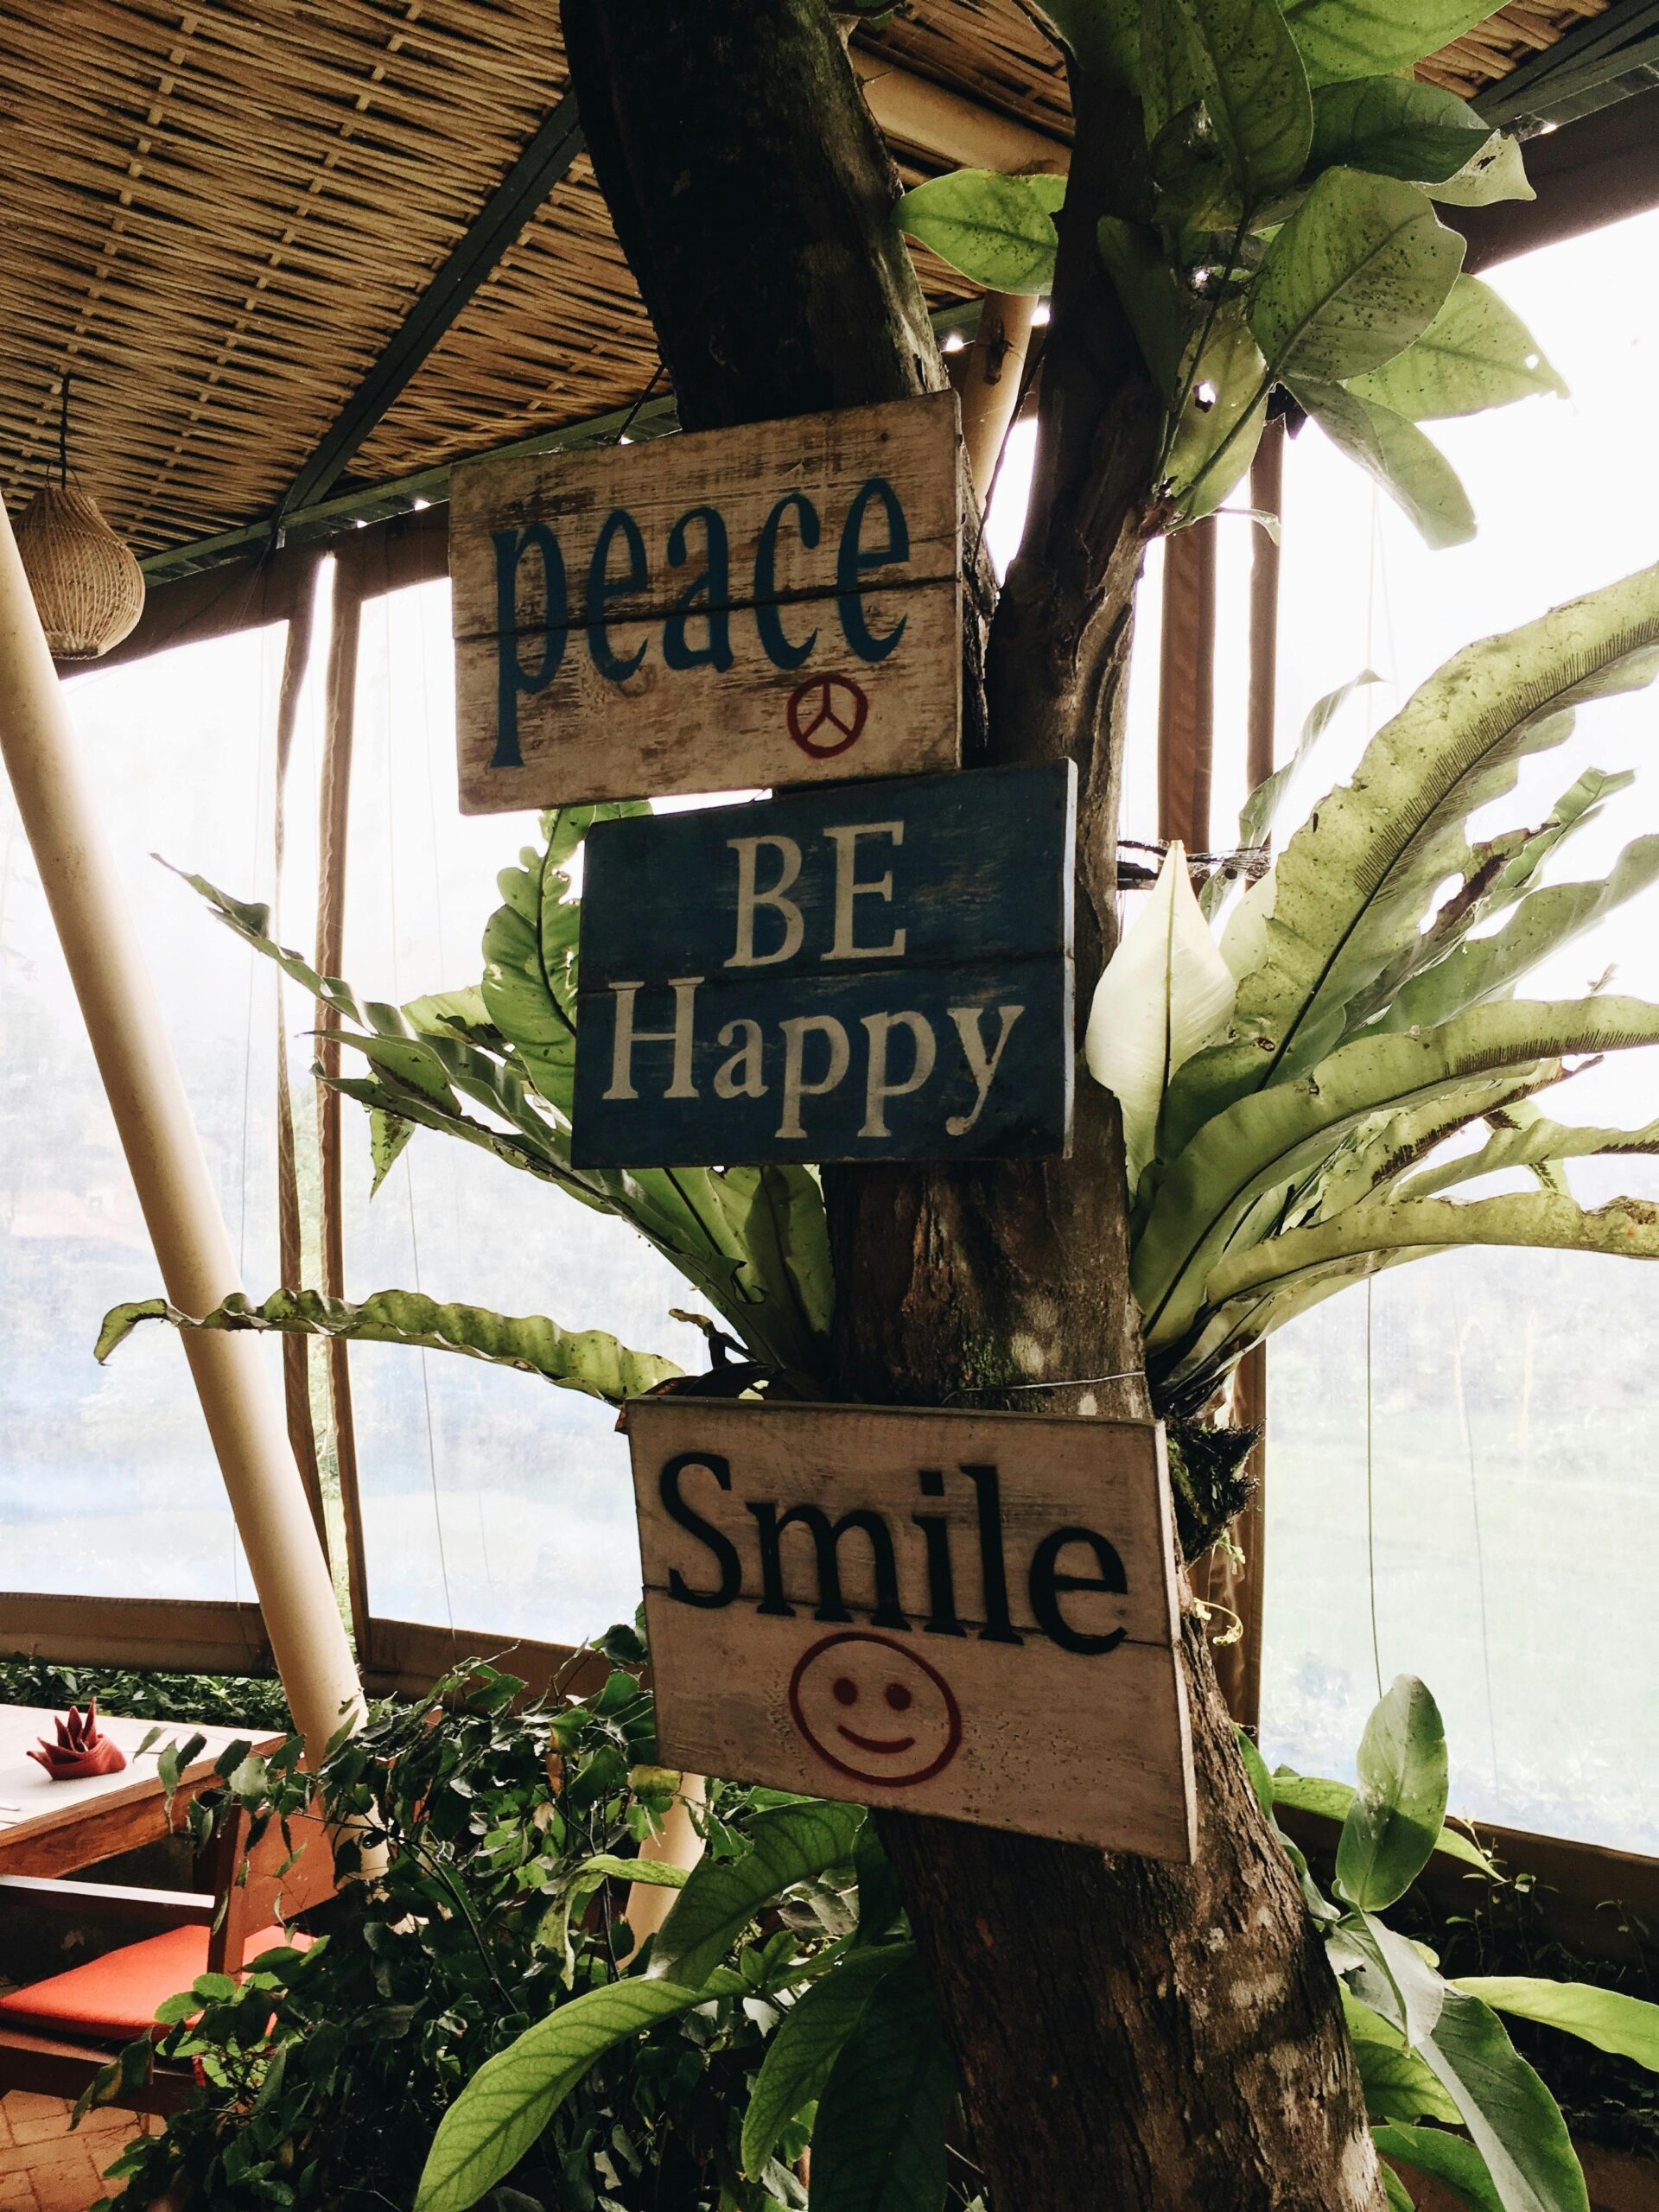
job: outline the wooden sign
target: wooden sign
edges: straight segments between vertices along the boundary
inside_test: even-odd
[[[791,796],[760,803],[599,823],[585,844],[572,1156],[577,1166],[673,1166],[791,1160],[960,1159],[1056,1154],[1069,1142],[1072,1070],[1071,863],[1075,769],[1065,762]]]
[[[548,453],[475,462],[454,471],[450,526],[461,802],[463,813],[945,770],[959,760],[961,485],[957,400],[950,394],[595,451]]]
[[[1156,1424],[1006,1414],[739,1404],[674,1395],[634,1401],[627,1410],[662,1759],[693,1771],[1185,1861],[1194,1856],[1196,1815],[1189,1725],[1179,1662],[1176,1573],[1162,1431]]]

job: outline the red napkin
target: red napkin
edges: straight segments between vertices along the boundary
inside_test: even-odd
[[[119,1772],[127,1765],[126,1757],[112,1740],[98,1731],[95,1698],[90,1700],[84,1718],[78,1707],[72,1707],[67,1717],[55,1721],[57,1742],[41,1739],[39,1749],[31,1749],[27,1755],[44,1767],[53,1780],[77,1779]]]

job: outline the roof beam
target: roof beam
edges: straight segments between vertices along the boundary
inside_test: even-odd
[[[1659,83],[1659,0],[1617,0],[1605,12],[1587,18],[1551,46],[1535,53],[1474,99],[1473,105],[1486,121],[1503,127],[1530,122],[1567,123],[1589,115]]]
[[[568,174],[584,145],[574,92],[566,94],[545,119],[414,305],[404,321],[297,474],[278,508],[278,531],[285,531],[291,517],[323,501],[366,440],[550,194]]]

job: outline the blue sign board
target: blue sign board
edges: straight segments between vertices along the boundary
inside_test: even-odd
[[[799,791],[760,803],[601,823],[585,843],[572,1157],[577,1166],[639,1166],[800,1160],[957,1160],[1055,1155],[1069,1146],[1073,1058],[1072,880],[1075,767],[1065,762]]]

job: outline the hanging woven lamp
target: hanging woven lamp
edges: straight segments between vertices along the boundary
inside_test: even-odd
[[[136,626],[144,604],[144,580],[134,555],[106,523],[93,499],[70,483],[67,460],[69,378],[64,378],[60,431],[59,481],[43,485],[20,515],[15,529],[18,550],[51,652],[57,660],[79,661],[98,658],[126,637]]]

